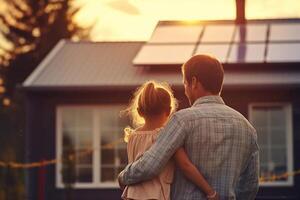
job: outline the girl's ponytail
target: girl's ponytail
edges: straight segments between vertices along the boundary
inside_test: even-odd
[[[177,102],[170,87],[167,83],[160,83],[153,81],[148,81],[137,89],[132,99],[130,104],[127,109],[121,112],[122,115],[127,114],[131,119],[132,125],[134,128],[142,125],[145,123],[144,118],[150,117],[154,117],[164,112],[168,112],[172,113],[176,110],[177,106]],[[124,128],[125,136],[125,141],[128,141],[129,136],[133,131],[133,129],[129,127]]]

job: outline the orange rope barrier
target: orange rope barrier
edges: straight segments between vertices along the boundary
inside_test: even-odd
[[[62,162],[62,159],[54,159],[50,160],[44,160],[40,162],[24,163],[10,162],[6,162],[0,161],[0,167],[8,167],[18,169],[26,169],[51,165],[56,164],[59,162]],[[262,177],[259,178],[259,182],[263,183],[264,182],[271,182],[287,178],[290,176],[293,176],[300,175],[300,169],[297,170],[292,172],[288,172],[278,175],[274,175]],[[70,154],[68,157],[69,160],[73,160],[75,159],[75,155],[81,157],[79,156],[84,156],[89,154],[98,149],[88,149],[76,154]],[[111,149],[113,148],[120,143],[123,142],[123,138],[121,138],[117,140],[102,146],[101,145],[101,149]]]

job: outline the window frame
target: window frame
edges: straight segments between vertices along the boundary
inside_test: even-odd
[[[293,127],[292,104],[288,102],[264,102],[262,103],[250,103],[248,106],[248,114],[249,120],[252,124],[253,122],[253,108],[256,106],[268,107],[277,106],[282,106],[286,116],[286,123],[287,121],[286,128],[286,153],[287,163],[286,161],[287,167],[287,173],[292,173],[294,169],[294,160],[293,155],[294,157],[293,148]],[[262,187],[285,186],[287,187],[294,186],[294,177],[289,175],[286,181],[278,181],[272,182],[268,181],[260,183],[258,184]]]
[[[93,153],[92,158],[93,159],[92,164],[92,182],[88,183],[81,183],[75,182],[72,186],[76,189],[88,189],[92,188],[109,189],[115,189],[119,188],[117,181],[104,183],[100,179],[100,172],[101,166],[100,162],[101,144],[101,135],[100,128],[101,124],[97,123],[99,120],[99,115],[98,113],[100,109],[108,105],[73,105],[58,105],[56,108],[56,118],[55,122],[56,130],[55,137],[56,135],[56,158],[58,162],[55,167],[55,175],[56,181],[55,179],[56,188],[63,189],[64,185],[62,181],[62,172],[61,174],[62,166],[61,158],[63,146],[62,141],[63,132],[61,124],[62,124],[62,110],[65,108],[91,108],[92,110],[93,119],[92,132],[93,148],[96,149]],[[125,107],[125,104],[110,104],[107,106],[116,107]]]

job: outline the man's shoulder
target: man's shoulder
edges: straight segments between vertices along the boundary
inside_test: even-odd
[[[193,111],[190,106],[189,108],[185,108],[178,111],[174,113],[174,116],[179,119],[183,119],[190,116],[191,115],[192,115]]]
[[[180,121],[186,121],[203,118],[212,118],[210,117],[217,118],[230,118],[231,120],[235,120],[242,121],[246,125],[252,128],[254,128],[253,127],[246,117],[236,110],[224,104],[219,104],[214,106],[208,105],[199,106],[195,107],[191,107],[179,110],[173,115]]]
[[[205,117],[209,116],[203,112],[203,110],[196,109],[195,107],[190,107],[188,108],[182,109],[173,114],[175,118],[177,118],[178,121],[185,122],[197,119],[204,117]]]
[[[232,121],[237,121],[240,125],[242,122],[243,128],[244,128],[248,130],[250,132],[251,132],[254,137],[256,137],[256,131],[254,127],[245,116],[238,111],[228,106],[226,106],[228,110],[229,113],[230,111],[230,115],[228,116],[232,116]]]

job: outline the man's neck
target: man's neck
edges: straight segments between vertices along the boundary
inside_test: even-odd
[[[200,92],[196,94],[195,97],[191,103],[191,107],[197,99],[207,96],[210,96],[215,95],[215,96],[218,94],[213,94],[210,92],[201,92],[200,94]]]

